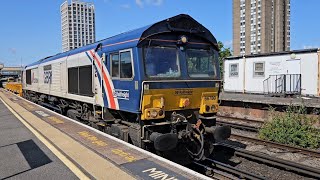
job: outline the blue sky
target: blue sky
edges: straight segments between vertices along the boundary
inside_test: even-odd
[[[123,32],[153,23],[178,14],[185,13],[190,15],[209,29],[215,35],[218,40],[231,47],[232,43],[232,0],[90,0],[95,3],[96,15],[96,40],[98,40]],[[47,56],[53,55],[61,52],[60,5],[64,0],[2,0],[0,4],[0,61],[8,65],[20,65],[21,61],[23,65],[36,61]],[[320,4],[320,0],[291,0],[291,49],[299,49],[315,47],[320,47],[320,22],[319,24],[320,13],[319,8]]]

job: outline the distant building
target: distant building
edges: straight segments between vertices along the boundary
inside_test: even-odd
[[[18,66],[12,67],[14,66],[10,67],[8,67],[2,66],[2,68],[0,64],[0,77],[4,77],[7,76],[12,77],[10,76],[15,77],[21,76],[21,75],[23,68]]]
[[[63,52],[83,46],[95,42],[95,15],[94,6],[92,3],[82,2],[79,0],[71,0],[71,4],[68,4],[68,0],[61,4],[60,8],[61,16],[61,21],[62,43],[62,50]]]
[[[286,51],[290,51],[290,0],[233,0],[233,50],[235,56],[241,55],[265,53]]]

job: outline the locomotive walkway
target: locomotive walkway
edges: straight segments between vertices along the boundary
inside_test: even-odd
[[[184,179],[207,179],[207,177],[190,170],[158,156],[129,144],[70,119],[27,101],[0,88],[0,179],[76,179],[161,179],[165,180]]]

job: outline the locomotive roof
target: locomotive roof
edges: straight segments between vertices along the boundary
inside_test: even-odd
[[[210,31],[191,17],[185,14],[181,14],[176,16],[160,21],[151,25],[146,26],[133,30],[116,35],[96,42],[82,47],[65,52],[50,56],[35,62],[26,66],[26,68],[29,67],[54,60],[72,55],[94,49],[100,44],[102,45],[102,48],[107,48],[107,51],[116,51],[116,50],[129,48],[137,46],[140,42],[149,37],[153,35],[168,32],[176,31],[188,33],[195,33],[199,36],[206,39],[214,46],[218,49],[217,41]]]

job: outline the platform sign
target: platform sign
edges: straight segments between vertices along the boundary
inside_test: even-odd
[[[187,178],[172,171],[163,166],[160,165],[146,159],[142,159],[142,160],[135,161],[131,163],[127,163],[123,165],[121,165],[133,173],[132,174],[136,175],[142,178],[143,179],[153,179],[172,180],[186,180]]]

